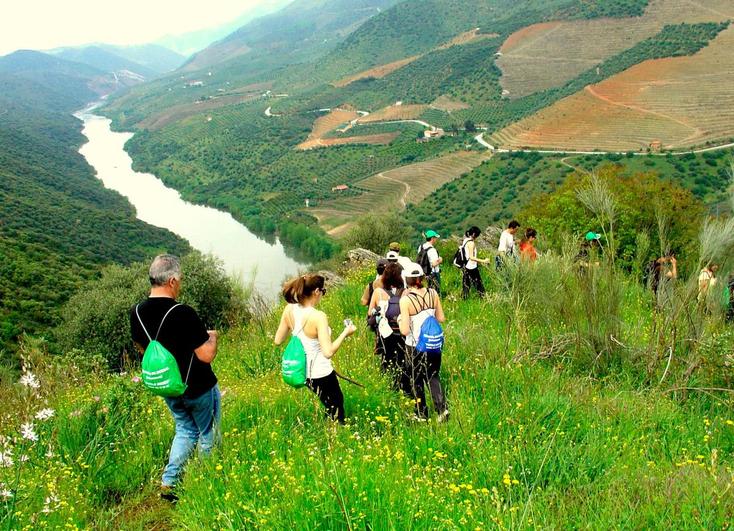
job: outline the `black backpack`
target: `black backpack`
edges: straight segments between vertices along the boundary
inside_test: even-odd
[[[432,270],[428,254],[428,250],[434,247],[425,248],[422,244],[417,255],[416,261],[421,267],[425,275],[427,276],[431,274]]]
[[[470,240],[466,240],[457,250],[454,256],[453,261],[454,266],[461,269],[465,268],[468,262],[465,253],[465,249],[466,243]]]

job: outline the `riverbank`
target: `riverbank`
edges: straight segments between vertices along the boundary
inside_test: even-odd
[[[138,219],[155,226],[165,228],[185,239],[196,249],[204,253],[210,253],[222,260],[228,272],[245,283],[253,282],[256,289],[270,298],[278,291],[284,279],[295,274],[306,265],[288,257],[280,242],[269,243],[257,237],[228,213],[205,206],[193,204],[183,200],[179,192],[165,186],[163,182],[152,174],[134,171],[132,159],[125,150],[125,144],[132,138],[133,133],[112,132],[110,120],[94,114],[94,105],[74,115],[84,123],[82,134],[89,140],[79,150],[107,188],[117,191],[126,198],[136,209]]]

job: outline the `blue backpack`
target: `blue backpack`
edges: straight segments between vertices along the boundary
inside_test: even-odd
[[[434,355],[441,355],[444,344],[444,333],[442,328],[435,316],[431,315],[424,320],[417,338],[415,350],[419,352],[423,352]],[[424,298],[420,306],[416,306],[414,300],[418,300],[417,296],[413,297],[409,297],[415,308],[419,313],[427,310],[433,308],[432,300],[427,306]],[[430,296],[431,292],[429,289],[428,293]]]

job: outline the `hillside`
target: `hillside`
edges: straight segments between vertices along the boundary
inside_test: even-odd
[[[70,114],[99,96],[88,87],[95,84],[98,71],[86,66],[41,54],[28,52],[0,58],[0,215],[0,254],[2,261],[0,280],[0,349],[11,346],[20,332],[42,333],[57,322],[60,305],[88,279],[94,277],[102,266],[111,263],[127,263],[144,258],[164,249],[185,250],[187,245],[169,232],[152,227],[136,220],[134,209],[119,195],[105,189],[81,156],[76,151],[83,141],[80,123]]]
[[[726,3],[719,0],[520,1],[446,0],[405,1],[379,11],[324,47],[305,45],[286,59],[280,55],[317,27],[323,36],[334,28],[327,24],[356,14],[334,0],[319,18],[321,25],[293,24],[293,7],[251,23],[201,54],[213,54],[206,68],[140,86],[113,100],[104,111],[118,127],[140,131],[129,147],[139,167],[155,173],[190,199],[226,208],[256,232],[277,233],[284,220],[302,227],[317,227],[338,236],[384,191],[386,208],[399,211],[407,204],[412,224],[419,223],[412,212],[446,212],[439,204],[462,205],[449,211],[452,220],[460,210],[476,221],[503,219],[518,211],[518,199],[559,184],[569,167],[553,158],[549,174],[533,171],[516,183],[494,172],[503,168],[504,158],[436,180],[416,162],[441,167],[441,160],[460,150],[485,151],[487,147],[475,138],[504,150],[556,148],[572,151],[646,152],[657,139],[664,148],[694,148],[722,144],[734,137],[728,45],[732,34]],[[415,203],[402,196],[406,181],[424,190]],[[265,38],[277,23],[290,24],[289,31],[275,32],[283,41]],[[229,46],[240,47],[241,58],[216,58]],[[699,177],[722,186],[713,167]],[[387,172],[414,171],[396,180],[383,179]],[[441,138],[417,143],[422,130]],[[456,224],[445,217],[437,222],[457,232]],[[272,43],[271,54],[258,56],[265,41]],[[471,192],[477,185],[484,190],[478,203]],[[489,183],[474,184],[479,175],[492,176]],[[311,20],[307,3],[303,3],[303,20]],[[701,191],[702,186],[686,178],[682,182]],[[721,191],[706,190],[706,197],[715,198]],[[594,42],[587,46],[577,46],[585,39]]]
[[[258,18],[193,56],[184,66],[183,71],[195,71],[230,61],[244,55],[253,56],[246,58],[248,62],[267,57],[274,67],[297,61],[310,56],[316,56],[326,50],[333,48],[333,43],[337,42],[367,19],[393,4],[397,0],[296,0],[274,14]]]
[[[155,45],[127,46],[114,46],[101,44],[74,48],[64,48],[52,51],[53,54],[67,60],[85,64],[106,73],[114,72],[118,75],[124,75],[127,71],[146,79],[151,79],[175,69],[184,63],[185,57],[163,47]]]
[[[592,527],[675,528],[726,528],[732,524],[734,427],[728,393],[683,391],[678,388],[731,387],[724,351],[731,348],[731,334],[711,317],[698,340],[678,338],[672,365],[666,370],[667,356],[657,357],[649,335],[659,326],[648,291],[630,278],[614,277],[611,291],[604,276],[579,280],[568,258],[547,257],[534,268],[521,269],[510,290],[496,275],[489,275],[489,300],[457,301],[461,281],[453,268],[446,268],[444,280],[447,342],[440,371],[451,414],[447,424],[413,422],[410,402],[390,389],[373,352],[374,337],[363,326],[333,357],[337,369],[365,386],[361,389],[342,380],[348,420],[346,427],[329,426],[311,392],[285,387],[278,372],[281,350],[271,344],[280,313],[269,312],[222,335],[215,367],[223,394],[222,448],[211,459],[191,460],[174,507],[158,499],[158,480],[174,430],[164,402],[144,391],[132,372],[114,376],[45,356],[33,343],[27,346],[40,387],[37,391],[16,384],[2,389],[5,402],[15,410],[0,417],[0,435],[19,437],[21,422],[32,422],[38,441],[21,443],[30,459],[0,470],[0,483],[18,499],[11,511],[0,512],[0,522],[10,527],[67,526],[122,529],[201,528],[455,529]],[[345,286],[330,290],[320,306],[335,324],[347,317],[362,322],[358,298],[372,271],[352,271]],[[615,333],[608,349],[596,354],[594,343],[606,332]],[[702,361],[689,380],[682,375],[698,353]],[[41,407],[56,410],[49,420],[33,419]],[[620,299],[605,298],[619,288]],[[668,328],[661,341],[672,340]],[[23,483],[13,480],[18,470]]]

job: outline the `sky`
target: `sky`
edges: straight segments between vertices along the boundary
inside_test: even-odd
[[[256,6],[269,4],[272,0],[207,0],[203,2],[187,2],[180,0],[18,0],[9,7],[0,7],[0,56],[19,49],[44,50],[64,46],[72,46],[96,42],[114,44],[141,44],[154,41],[164,36],[215,27],[231,21]]]

